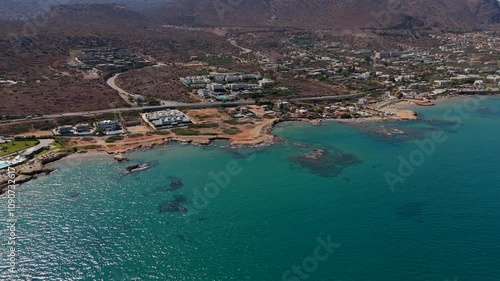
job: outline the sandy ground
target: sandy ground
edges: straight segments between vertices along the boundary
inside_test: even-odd
[[[127,130],[132,134],[145,134],[149,132],[153,132],[154,131],[151,127],[144,125],[141,125],[137,126],[127,127]]]
[[[418,117],[417,113],[411,110],[395,108],[389,108],[384,110],[387,112],[389,112],[395,114],[394,118],[396,119],[409,120],[414,120],[418,119]]]
[[[49,131],[41,131],[37,130],[39,131],[34,131],[26,133],[20,134],[20,136],[24,136],[29,137],[34,136],[32,135],[39,137],[53,136],[53,135],[52,131],[48,130]]]

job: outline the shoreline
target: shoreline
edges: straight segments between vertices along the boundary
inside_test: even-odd
[[[315,119],[303,118],[275,119],[268,123],[253,129],[258,129],[257,135],[246,138],[239,138],[232,136],[164,136],[128,143],[122,143],[122,147],[116,150],[107,148],[89,149],[83,149],[77,152],[59,151],[50,152],[43,156],[32,159],[25,163],[15,166],[17,177],[16,184],[22,184],[28,182],[37,178],[41,175],[47,175],[54,171],[52,166],[63,158],[72,159],[85,157],[102,156],[109,156],[118,162],[129,161],[124,155],[137,151],[153,149],[159,147],[165,147],[172,143],[206,146],[211,145],[217,140],[230,141],[229,147],[249,147],[269,146],[275,144],[278,138],[272,132],[276,125],[280,123],[293,122],[306,122],[315,125],[320,125],[322,121],[330,121],[342,123],[358,123],[377,122],[406,121],[419,120],[418,113],[407,108],[411,106],[424,106],[415,103],[410,100],[394,102],[379,109],[383,111],[394,113],[396,116],[380,117],[352,118],[352,119],[328,118]],[[465,98],[476,95],[448,95],[439,97],[434,100],[436,104],[443,101],[460,98]],[[0,196],[6,193],[8,185],[6,179],[0,178]],[[498,97],[500,95],[490,95]]]

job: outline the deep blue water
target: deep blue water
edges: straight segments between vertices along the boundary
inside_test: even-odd
[[[20,187],[17,196],[16,252],[18,256],[16,274],[9,274],[7,259],[7,197],[0,198],[1,216],[0,280],[106,280],[180,280],[221,281],[225,280],[424,281],[496,281],[500,280],[500,171],[500,99],[492,97],[482,100],[475,98],[449,100],[428,108],[416,108],[423,119],[418,121],[360,124],[343,124],[328,122],[319,127],[304,123],[282,123],[274,130],[283,140],[274,146],[262,148],[232,149],[221,143],[208,147],[175,145],[131,154],[132,163],[151,162],[152,169],[124,176],[123,168],[129,164],[118,164],[108,157],[67,159],[57,163],[58,171]],[[325,153],[318,159],[307,157],[318,148]],[[403,173],[398,172],[402,162],[408,162]],[[321,247],[330,240],[330,248]]]

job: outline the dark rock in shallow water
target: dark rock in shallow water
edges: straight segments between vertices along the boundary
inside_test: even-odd
[[[300,142],[295,142],[291,143],[292,145],[303,148],[308,148],[308,145],[304,143]]]
[[[114,156],[114,160],[116,160],[118,162],[126,162],[130,160],[122,154],[117,154]]]
[[[361,164],[361,162],[355,155],[346,153],[338,149],[332,148],[327,149],[316,149],[310,153],[290,157],[290,160],[294,163],[309,170],[314,173],[324,177],[337,177],[345,168]]]
[[[125,172],[128,173],[136,172],[148,169],[150,167],[149,164],[144,164],[140,165],[136,164],[138,165],[132,165],[125,168]]]
[[[427,119],[422,121],[433,126],[439,127],[444,129],[444,128],[448,127],[452,127],[458,125],[460,125],[460,123],[456,122],[443,120],[433,119]]]
[[[323,150],[319,149],[315,149],[310,153],[303,156],[306,158],[308,158],[314,160],[320,159],[325,156],[326,152]]]
[[[73,199],[74,198],[76,198],[80,196],[81,192],[81,191],[76,190],[71,192],[68,194],[69,197]]]
[[[183,213],[187,212],[187,208],[184,204],[187,202],[187,197],[182,195],[179,195],[174,198],[174,200],[161,202],[157,209],[159,213],[170,212],[183,212]]]
[[[364,134],[388,142],[392,144],[405,143],[407,142],[426,138],[431,132],[442,131],[453,133],[453,130],[450,130],[451,127],[457,124],[444,121],[433,121],[435,124],[428,124],[429,126],[422,126],[420,125],[431,121],[427,120],[422,120],[424,121],[413,122],[419,126],[400,125],[396,122],[388,124],[383,123],[381,124],[376,123],[372,124],[363,124],[353,123],[347,125],[357,128]],[[409,121],[405,124],[411,124]]]
[[[494,118],[500,116],[500,112],[492,110],[492,108],[483,106],[476,110],[476,114],[477,112],[481,117],[486,118]]]
[[[146,196],[159,192],[164,192],[168,191],[172,192],[177,190],[183,187],[185,185],[184,184],[180,178],[176,177],[169,177],[170,181],[170,182],[169,186],[160,186],[153,189],[149,191],[143,193],[144,196]]]
[[[169,186],[168,191],[175,191],[183,187],[184,185],[183,180],[177,177],[169,177],[170,181],[170,188]]]

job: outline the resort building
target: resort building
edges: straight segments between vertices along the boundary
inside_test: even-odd
[[[63,125],[65,126],[61,126],[57,128],[58,133],[62,135],[65,134],[71,134],[75,133],[73,131],[73,126],[69,125]]]
[[[180,126],[192,123],[191,119],[182,112],[178,110],[164,110],[166,111],[161,111],[145,114],[145,118],[147,119],[148,123],[153,124],[154,128],[158,128],[173,127]]]
[[[105,121],[100,121],[96,123],[96,127],[99,129],[106,131],[120,130],[120,125],[118,121],[116,120],[103,120]]]
[[[259,81],[259,85],[261,88],[265,88],[271,86],[275,84],[275,81],[270,79],[265,78]]]
[[[75,127],[76,131],[80,133],[83,132],[87,132],[91,130],[89,124],[77,124]]]
[[[207,85],[207,89],[214,92],[224,92],[225,90],[224,85],[216,83],[212,83],[212,84]]]

